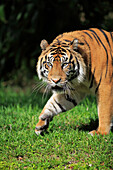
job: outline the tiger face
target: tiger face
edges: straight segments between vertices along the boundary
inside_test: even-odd
[[[39,58],[37,65],[37,70],[39,78],[42,79],[47,82],[47,83],[51,88],[53,90],[65,90],[67,83],[74,80],[77,83],[79,83],[83,81],[85,74],[86,70],[85,69],[85,65],[83,61],[81,61],[81,57],[80,53],[77,52],[78,41],[79,40],[75,39],[72,41],[66,41],[62,42],[58,41],[49,45],[48,44],[46,40],[42,40],[41,44],[42,52],[42,53]]]

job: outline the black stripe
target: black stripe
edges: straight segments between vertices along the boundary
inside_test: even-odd
[[[45,60],[47,60],[47,55],[45,55]]]
[[[79,61],[78,60],[76,56],[75,56],[77,64],[78,70],[79,72],[80,66]]]
[[[112,42],[113,43],[113,32],[110,32],[111,37],[112,41]],[[112,67],[113,65],[113,56],[112,58]],[[112,47],[113,45],[113,44],[112,44]]]
[[[66,42],[72,42],[70,40],[64,39]]]
[[[47,61],[43,61],[43,66],[46,62]]]
[[[69,45],[65,44],[67,45],[63,44],[62,47],[67,48],[65,47],[69,47]]]
[[[69,60],[69,64],[73,58],[72,54],[71,54]]]
[[[56,52],[52,52],[51,55],[56,55],[57,53]]]
[[[92,39],[91,35],[87,32],[83,32],[91,38],[89,39]]]
[[[106,34],[103,30],[99,29],[103,34],[104,35],[107,42],[110,47],[111,48],[109,40]]]
[[[111,83],[113,76],[113,71],[110,79],[110,83]]]
[[[74,61],[72,62],[73,68],[75,68],[75,62]],[[75,70],[74,69],[74,71],[75,71]]]
[[[72,103],[73,103],[74,106],[78,105],[77,104],[75,100],[71,98],[70,98],[68,94],[66,94],[65,98],[66,96],[66,100],[67,100]]]
[[[54,100],[59,107],[62,111],[63,112],[67,111],[62,107],[62,105],[55,100]]]
[[[70,52],[68,53],[71,53],[70,49],[66,49]]]
[[[112,61],[112,66],[113,64],[113,57],[111,51],[112,51],[110,43],[108,38],[106,34],[103,30],[99,29],[103,34],[105,37],[108,44],[110,48],[110,53]],[[111,35],[111,34],[110,33],[110,35]]]
[[[112,50],[112,49],[111,47],[111,51],[110,50],[112,61],[112,67],[113,65],[113,57],[111,52]],[[111,38],[112,40],[112,44],[113,42],[113,33],[111,32],[110,33]],[[112,45],[113,47],[113,44]]]
[[[41,76],[44,77],[44,74],[42,70],[41,72]]]
[[[96,34],[92,33],[93,37],[94,37],[98,44],[99,45],[100,45],[99,41],[95,35]]]
[[[80,42],[77,43],[80,45],[84,45],[84,43]]]
[[[51,51],[50,52],[54,51],[58,48],[53,48],[49,50]]]
[[[56,44],[54,44],[50,47],[56,47]]]
[[[102,45],[106,53],[107,61],[106,65],[107,63],[106,68],[106,72],[105,77],[106,77],[108,69],[108,55],[107,50],[105,46],[102,42],[98,35],[97,34],[94,30],[89,29],[90,31],[94,33]]]
[[[86,65],[89,65],[89,81],[91,77],[91,51],[90,46],[86,40],[85,41],[85,42],[87,45],[89,49],[90,53],[89,57],[89,61],[87,61],[87,56],[85,60],[85,58],[83,58]]]
[[[113,33],[111,31],[110,33],[112,41],[113,43]]]
[[[54,104],[55,103],[51,103],[55,110],[57,113],[57,109]]]
[[[64,42],[62,42],[62,45],[68,45]]]
[[[96,94],[99,88],[102,78],[102,73],[98,84],[96,88],[95,93]]]
[[[89,88],[92,88],[93,86],[93,82],[94,80],[95,68],[92,75],[92,78]]]
[[[50,112],[54,114],[54,111],[48,108],[47,108]]]
[[[63,48],[61,48],[63,52],[65,52],[67,51]]]

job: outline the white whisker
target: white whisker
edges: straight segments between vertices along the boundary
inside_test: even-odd
[[[42,103],[44,100],[44,96],[46,100],[48,93],[50,89],[49,90],[49,85],[47,85],[44,91],[42,98]]]
[[[45,87],[46,85],[46,83],[44,82],[40,82],[36,84],[33,88],[33,89],[32,93],[36,92],[35,95],[36,96],[39,90]]]
[[[43,83],[44,82],[37,82],[39,83],[35,83],[37,84],[33,86],[33,88],[32,93],[36,91]]]

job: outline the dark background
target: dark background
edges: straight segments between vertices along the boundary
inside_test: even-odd
[[[57,35],[61,33],[66,32],[77,30],[87,29],[91,27],[95,27],[102,28],[109,31],[113,31],[113,0],[97,0],[93,1],[89,0],[4,0],[0,2],[0,80],[5,81],[12,80],[12,82],[22,85],[23,81],[27,79],[29,80],[33,78],[34,75],[36,75],[36,63],[41,51],[40,46],[40,40],[45,39],[50,43]]]

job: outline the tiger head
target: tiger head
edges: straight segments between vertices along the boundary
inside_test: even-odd
[[[42,40],[40,45],[42,49],[42,52],[38,60],[37,65],[37,70],[39,78],[40,79],[44,79],[42,80],[47,82],[47,83],[51,88],[53,90],[65,89],[67,84],[72,81],[76,81],[76,83],[78,83],[83,82],[86,72],[86,66],[83,59],[81,55],[78,51],[78,45],[83,45],[83,43],[80,44],[77,39],[73,39],[72,41],[68,39],[63,40],[55,39],[49,46],[48,42],[46,40]]]

